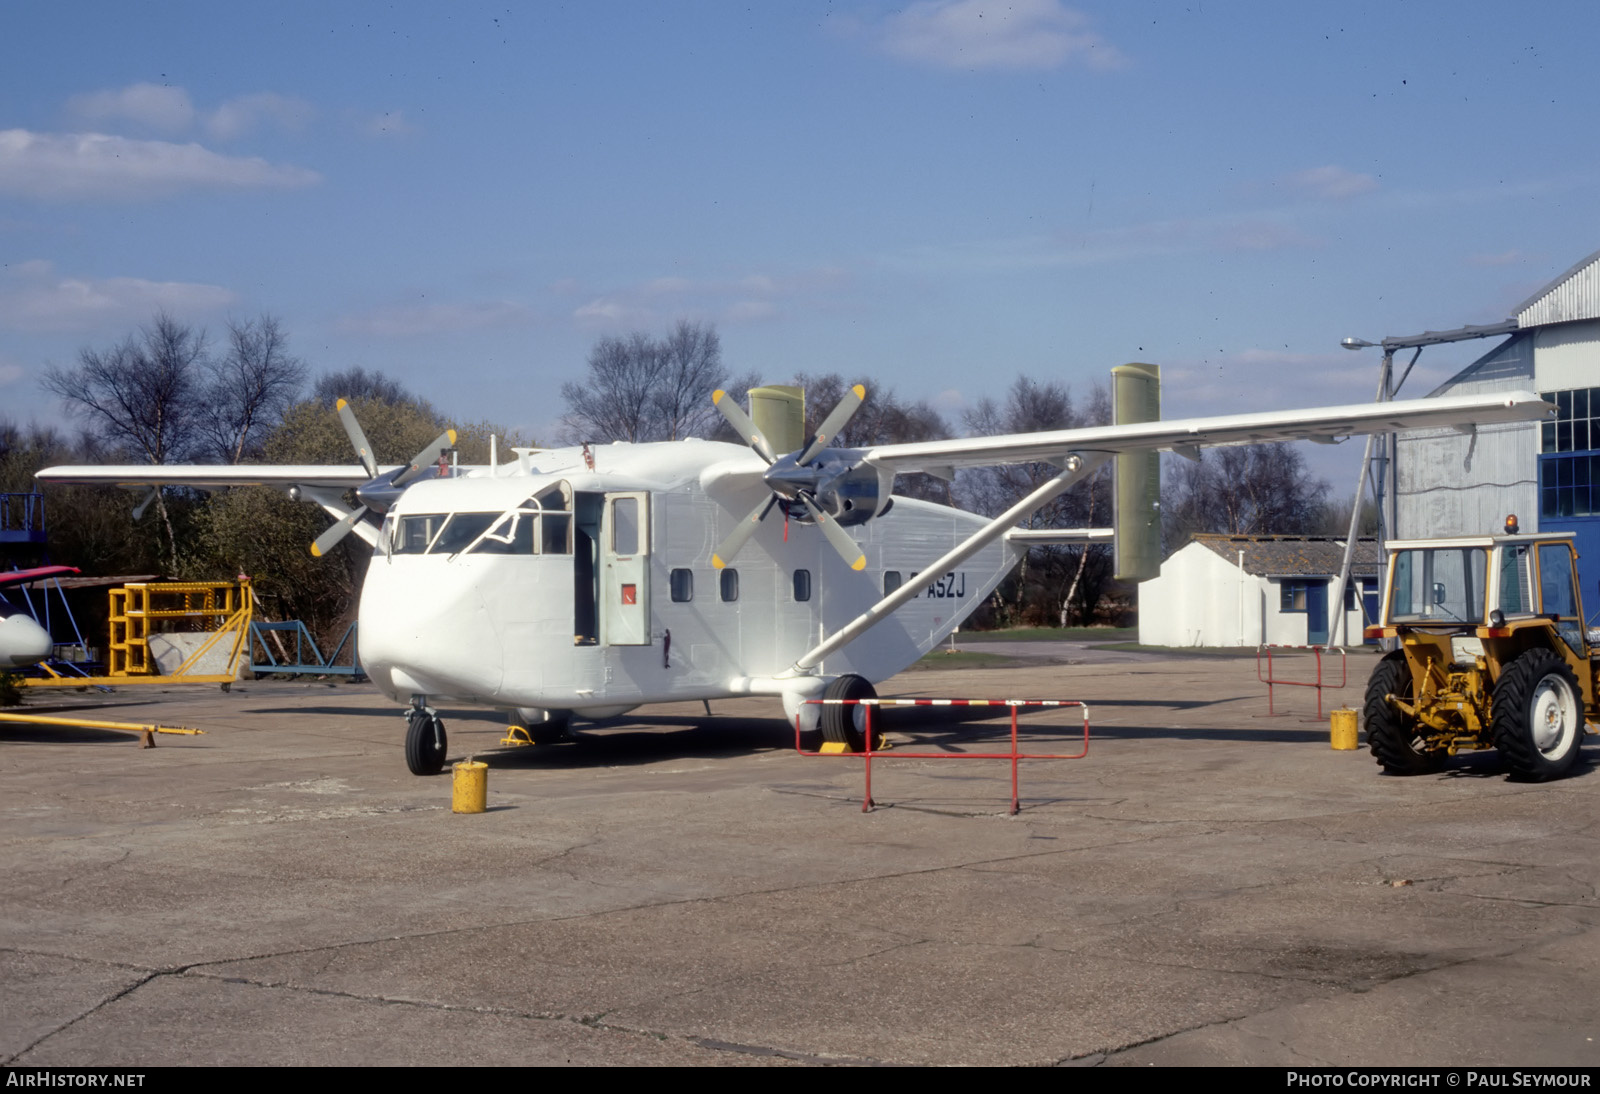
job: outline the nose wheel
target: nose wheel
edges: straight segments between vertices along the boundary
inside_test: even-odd
[[[414,707],[407,714],[407,730],[405,744],[405,755],[408,768],[414,775],[425,776],[438,774],[442,769],[446,758],[447,746],[447,736],[441,719],[433,710],[423,707]]]

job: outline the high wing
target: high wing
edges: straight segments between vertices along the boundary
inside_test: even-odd
[[[57,565],[10,571],[0,571],[0,587],[12,586],[50,577],[72,574],[78,574],[82,572],[76,567]]]
[[[1173,451],[1190,454],[1202,447],[1303,440],[1331,443],[1352,435],[1430,428],[1454,428],[1469,432],[1478,425],[1536,420],[1556,409],[1532,391],[1518,391],[1369,403],[1291,411],[1276,411],[1038,432],[883,445],[860,451],[863,462],[898,473],[923,472],[947,476],[956,468],[1027,462],[1059,462],[1071,453],[1122,453],[1144,451]]]
[[[320,465],[133,465],[112,465],[58,466],[43,470],[35,476],[42,482],[134,487],[149,486],[189,486],[206,489],[253,485],[274,486],[286,489],[295,485],[341,489],[352,489],[366,484],[371,477],[361,465],[338,466]],[[399,469],[395,467],[379,469],[384,473]]]

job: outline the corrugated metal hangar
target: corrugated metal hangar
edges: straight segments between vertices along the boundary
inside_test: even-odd
[[[1524,531],[1575,531],[1584,586],[1594,600],[1590,612],[1600,607],[1595,582],[1600,579],[1600,254],[1597,250],[1534,294],[1502,325],[1383,341],[1385,351],[1465,338],[1504,334],[1506,338],[1429,395],[1533,388],[1559,407],[1556,421],[1482,427],[1470,436],[1452,431],[1421,431],[1397,436],[1388,486],[1386,534],[1390,539],[1499,532],[1507,515],[1515,512]]]

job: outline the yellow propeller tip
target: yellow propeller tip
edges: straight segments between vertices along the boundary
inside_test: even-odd
[[[859,384],[855,384],[851,389],[858,398],[864,398],[866,393],[865,385]]]
[[[451,447],[455,445],[457,441],[457,431],[451,428],[447,433]]]
[[[336,409],[341,410],[345,409],[349,405],[347,399],[341,397],[336,400]]]
[[[719,556],[713,553],[712,562],[714,569],[720,569],[725,568],[726,562]]]
[[[723,389],[718,389],[713,392],[711,397],[714,405],[719,404],[722,398],[726,397],[726,393]]]
[[[319,547],[315,542],[310,547],[310,552],[313,557],[322,557],[322,553]]]
[[[851,565],[852,570],[859,571],[863,570],[866,565],[866,559],[864,555],[862,555],[855,560]]]

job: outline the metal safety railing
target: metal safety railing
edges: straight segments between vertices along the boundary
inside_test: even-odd
[[[799,755],[810,757],[841,757],[862,759],[864,767],[865,786],[862,811],[869,812],[876,806],[872,793],[872,767],[874,759],[1005,760],[1010,761],[1011,781],[1010,814],[1019,813],[1018,769],[1020,760],[1077,759],[1087,755],[1089,742],[1089,709],[1084,703],[1068,700],[905,698],[875,699],[853,700],[817,699],[807,700],[807,705],[828,706],[860,706],[864,708],[863,750],[859,752],[809,751],[803,747],[800,715],[795,718],[795,748]],[[878,708],[899,706],[950,707],[990,707],[1009,708],[1009,752],[914,752],[897,748],[889,752],[875,747],[874,714]],[[1075,753],[1022,752],[1019,747],[1018,728],[1018,709],[1029,708],[1079,708],[1082,712],[1082,749]]]
[[[1348,658],[1346,650],[1342,647],[1319,645],[1294,645],[1262,644],[1257,647],[1257,668],[1258,680],[1266,684],[1269,709],[1266,717],[1278,716],[1274,703],[1274,686],[1308,687],[1317,690],[1317,722],[1323,721],[1322,691],[1343,689],[1348,683]],[[1312,651],[1314,655],[1315,675],[1313,680],[1278,679],[1274,674],[1272,653],[1274,649],[1285,651]],[[1341,674],[1337,684],[1324,680],[1323,655],[1326,651],[1339,653]]]
[[[332,653],[324,656],[311,633],[301,620],[281,622],[251,622],[250,669],[259,674],[285,673],[289,674],[346,675],[356,679],[365,679],[356,648],[357,623],[353,622],[346,629]],[[289,653],[286,642],[280,637],[285,634],[293,635],[293,655]],[[347,653],[349,664],[340,663]],[[276,654],[273,649],[275,644],[279,648]]]

